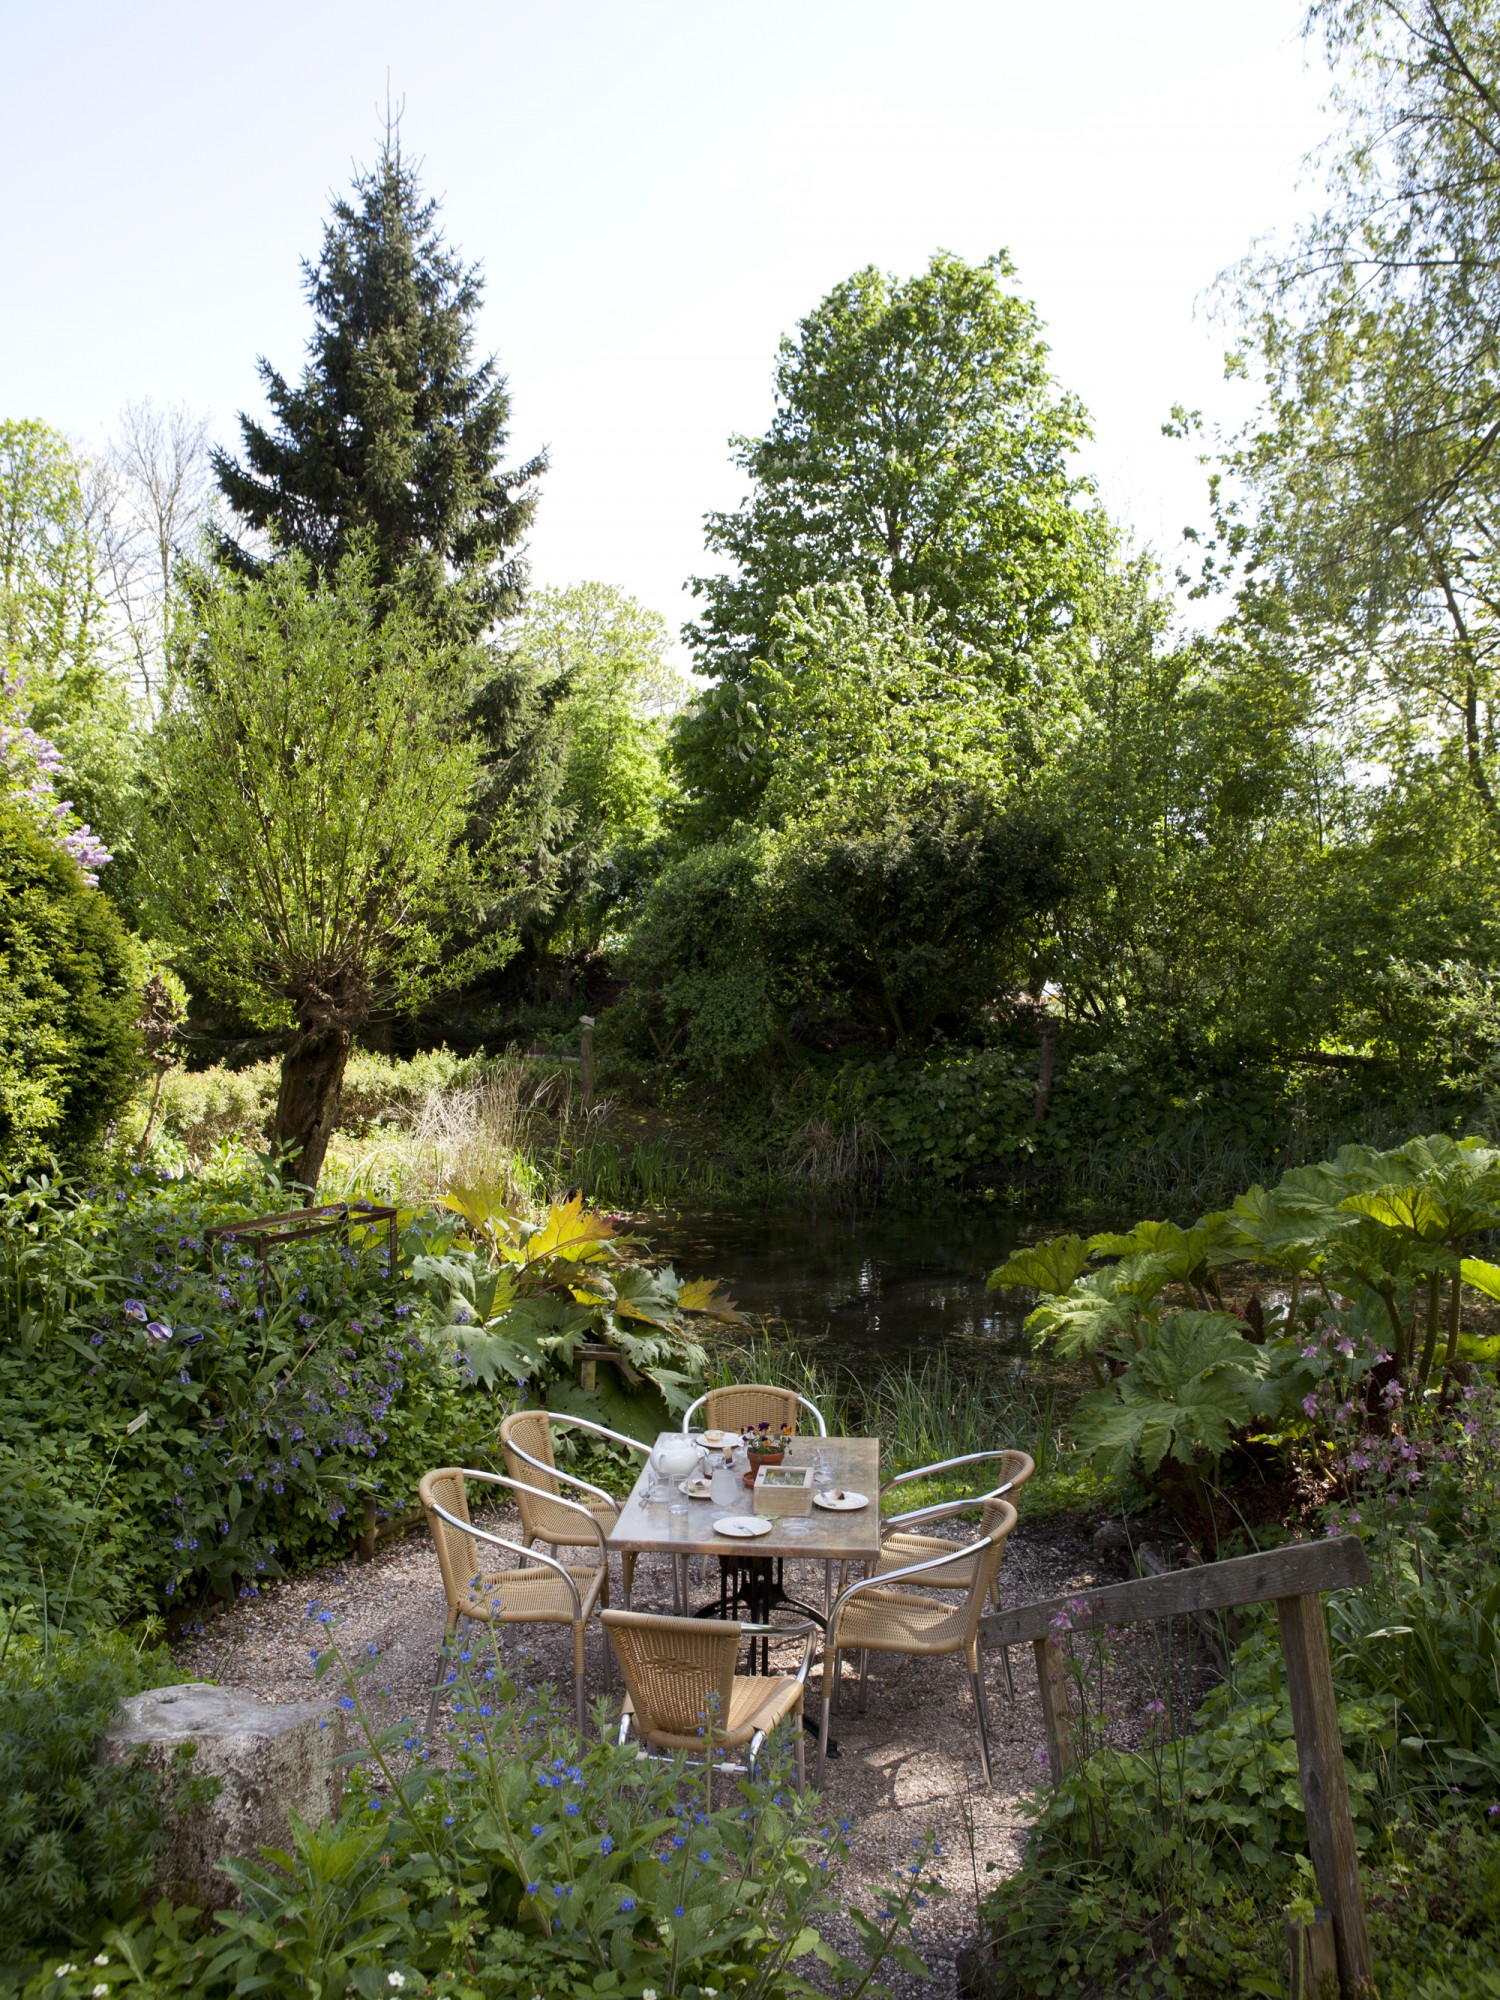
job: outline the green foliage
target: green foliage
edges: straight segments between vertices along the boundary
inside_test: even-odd
[[[850,586],[811,589],[783,605],[773,622],[773,649],[739,688],[754,695],[748,759],[760,771],[755,821],[673,861],[640,900],[618,958],[630,989],[622,1018],[627,1034],[687,1069],[719,1075],[741,1061],[793,1045],[927,1045],[939,1031],[965,1033],[1028,968],[1030,933],[1063,889],[1059,838],[1027,811],[1014,782],[1014,732],[1009,702],[944,632],[881,589]]]
[[[703,1767],[652,1758],[593,1736],[581,1744],[544,1699],[520,1700],[488,1647],[455,1669],[457,1716],[450,1768],[423,1762],[405,1725],[376,1735],[358,1703],[358,1669],[346,1676],[362,1742],[352,1755],[355,1794],[340,1819],[314,1830],[295,1823],[292,1847],[227,1868],[244,1902],[201,1935],[167,1906],[104,1935],[95,1963],[29,1985],[28,2000],[80,1999],[93,1985],[148,1995],[190,1991],[204,2000],[250,1991],[295,2000],[311,1994],[389,1995],[397,1983],[495,2000],[629,1996],[653,1989],[663,2000],[709,2000],[716,1990],[755,2000],[798,2000],[820,1989],[805,1976],[814,1965],[875,1995],[890,1991],[877,1977],[888,1963],[919,1977],[926,1971],[908,1940],[916,1903],[940,1889],[927,1877],[922,1843],[872,1910],[840,1899],[835,1887],[844,1842],[789,1785],[786,1743],[777,1744],[767,1776],[738,1784],[733,1799],[717,1801]],[[814,1926],[837,1910],[855,1924],[862,1946],[853,1960],[834,1949]]]
[[[7,1633],[0,1645],[0,1973],[17,1974],[31,1955],[45,1946],[66,1946],[91,1938],[103,1922],[129,1915],[149,1889],[174,1816],[212,1796],[213,1781],[192,1778],[189,1757],[166,1779],[137,1765],[96,1762],[96,1742],[125,1696],[178,1679],[166,1654],[141,1650],[120,1636],[34,1643]]]
[[[246,464],[219,450],[213,461],[221,491],[249,530],[270,534],[279,550],[299,553],[320,573],[330,573],[359,546],[373,550],[373,580],[383,610],[414,603],[452,635],[472,638],[517,603],[525,572],[517,549],[536,506],[535,485],[545,458],[504,473],[497,462],[506,445],[511,397],[492,360],[474,360],[474,325],[482,301],[482,277],[447,246],[437,225],[437,203],[423,197],[416,169],[389,138],[376,167],[356,174],[351,197],[336,201],[317,262],[304,266],[306,295],[316,320],[308,367],[294,387],[264,358],[258,366],[276,428],[240,417]],[[238,543],[224,537],[223,548],[236,567],[254,572],[261,564]]]
[[[1500,1773],[1500,1739],[1493,1724],[1500,1687],[1500,1570],[1494,1555],[1500,1493],[1496,1472],[1497,1400],[1492,1389],[1472,1392],[1453,1410],[1418,1402],[1383,1439],[1326,1409],[1323,1465],[1353,1496],[1329,1521],[1364,1535],[1372,1583],[1326,1599],[1344,1760],[1377,1961],[1397,1994],[1467,1993],[1466,1974],[1493,1957],[1500,1848],[1491,1807]],[[1274,1615],[1258,1606],[1225,1675],[1186,1726],[1165,1706],[1132,1749],[1105,1730],[1088,1695],[1102,1642],[1091,1634],[1072,1643],[1085,1757],[1041,1800],[1022,1869],[987,1900],[997,1995],[1280,1993],[1281,1907],[1310,1900],[1311,1882],[1295,1747]]]
[[[0,1445],[42,1490],[25,1494],[21,1513],[35,1524],[16,1546],[56,1565],[42,1575],[17,1560],[10,1584],[27,1620],[77,1623],[97,1607],[117,1612],[192,1597],[205,1590],[252,1593],[257,1579],[345,1546],[366,1494],[386,1513],[407,1508],[438,1441],[483,1455],[495,1420],[467,1391],[445,1348],[424,1339],[422,1294],[384,1271],[384,1234],[302,1244],[275,1257],[263,1299],[257,1259],[234,1245],[210,1257],[203,1231],[289,1202],[266,1184],[163,1184],[144,1174],[92,1198],[54,1199],[45,1189],[13,1189],[3,1202],[7,1342],[0,1349]],[[70,1551],[62,1531],[71,1522],[86,1532]],[[408,1261],[429,1239],[412,1234],[402,1252]]]
[[[1115,1385],[1084,1398],[1074,1416],[1074,1433],[1081,1448],[1093,1452],[1102,1467],[1119,1478],[1137,1463],[1149,1478],[1168,1454],[1188,1465],[1220,1457],[1257,1408],[1263,1351],[1242,1336],[1239,1322],[1227,1315],[1185,1310],[1143,1329],[1142,1344]],[[1270,1399],[1273,1411],[1280,1398],[1274,1391]]]
[[[657,1427],[696,1390],[704,1362],[695,1328],[738,1318],[710,1282],[654,1268],[613,1223],[569,1203],[534,1222],[469,1189],[444,1212],[404,1212],[395,1273],[387,1269],[385,1226],[363,1225],[273,1250],[267,1272],[243,1241],[209,1246],[206,1230],[294,1204],[295,1196],[263,1178],[171,1182],[137,1169],[122,1187],[70,1197],[37,1183],[0,1198],[0,1530],[0,1608],[15,1610],[24,1629],[77,1628],[149,1606],[183,1606],[204,1593],[253,1595],[260,1581],[347,1548],[369,1501],[380,1519],[413,1507],[418,1479],[433,1463],[489,1463],[499,1417],[520,1398],[513,1378],[526,1375],[536,1399],[631,1430]],[[602,1365],[598,1390],[580,1389],[575,1351],[588,1339],[618,1352],[624,1386]]]
[[[731,679],[762,648],[780,600],[822,583],[882,584],[898,595],[925,596],[957,622],[967,647],[1012,674],[1076,618],[1099,558],[1103,529],[1084,504],[1089,489],[1068,470],[1068,457],[1087,433],[1082,408],[1053,389],[1036,312],[1006,288],[1014,272],[1003,253],[976,266],[939,252],[923,273],[903,282],[869,267],[837,286],[782,344],[776,378],[777,414],[763,439],[735,439],[736,459],[752,483],[748,503],[734,513],[709,516],[708,545],[733,563],[733,574],[695,580],[707,609],[693,636],[707,664]]]
[[[276,1137],[294,1150],[301,1179],[315,1188],[351,1034],[380,1007],[414,1005],[440,976],[452,983],[463,969],[441,955],[467,911],[473,859],[458,847],[478,760],[460,727],[465,690],[454,649],[436,646],[414,611],[402,604],[380,617],[373,563],[362,549],[316,583],[301,559],[287,558],[250,583],[204,583],[193,660],[168,699],[150,746],[151,811],[142,860],[156,930],[189,958],[201,984],[261,1025],[295,1031],[284,1062]],[[504,956],[509,941],[495,934],[467,953],[470,969]]]
[[[83,1158],[127,1102],[139,1074],[140,1050],[135,1024],[139,1002],[136,957],[109,901],[87,884],[75,862],[0,799],[0,1169],[22,1171],[48,1154],[71,1160]]]
[[[453,1188],[440,1205],[462,1218],[464,1234],[441,1254],[419,1257],[412,1277],[426,1287],[473,1376],[491,1385],[507,1377],[550,1409],[603,1418],[610,1426],[649,1441],[694,1398],[706,1361],[697,1323],[739,1324],[741,1317],[710,1280],[680,1281],[671,1267],[654,1268],[642,1260],[637,1243],[613,1219],[584,1208],[581,1195],[555,1204],[536,1220],[515,1213],[492,1187]],[[592,1392],[580,1388],[573,1365],[581,1343],[605,1344],[621,1359]]]

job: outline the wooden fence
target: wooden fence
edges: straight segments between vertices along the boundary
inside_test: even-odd
[[[980,1622],[981,1642],[990,1647],[1032,1642],[1053,1781],[1058,1783],[1073,1758],[1065,1669],[1054,1622],[1063,1613],[1075,1630],[1206,1612],[1274,1600],[1277,1606],[1311,1857],[1321,1900],[1329,1918],[1339,1991],[1347,1997],[1374,1994],[1370,1953],[1338,1724],[1321,1594],[1367,1583],[1368,1565],[1359,1539],[1345,1536],[1077,1592],[988,1616]],[[1317,1938],[1293,1943],[1296,1990],[1315,1991],[1321,1953]]]

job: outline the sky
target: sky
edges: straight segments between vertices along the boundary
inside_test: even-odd
[[[449,237],[487,276],[479,336],[511,381],[515,461],[545,446],[551,461],[529,551],[539,584],[597,578],[627,590],[677,624],[692,612],[684,581],[706,566],[701,517],[742,496],[727,440],[770,421],[776,345],[837,281],[870,262],[909,275],[940,247],[975,261],[1005,246],[1049,330],[1057,378],[1090,408],[1096,435],[1083,460],[1115,517],[1173,568],[1184,523],[1203,519],[1203,476],[1191,447],[1160,435],[1174,402],[1229,422],[1245,407],[1221,373],[1230,331],[1207,311],[1214,279],[1259,241],[1286,235],[1317,196],[1303,159],[1327,132],[1325,72],[1298,34],[1305,0],[906,0],[761,0],[761,4],[479,0],[263,0],[261,4],[0,0],[6,201],[0,221],[0,416],[38,416],[87,444],[104,438],[123,403],[144,397],[190,406],[233,444],[237,411],[261,412],[256,356],[296,374],[310,328],[298,260],[316,252],[330,201],[379,150],[388,85]]]

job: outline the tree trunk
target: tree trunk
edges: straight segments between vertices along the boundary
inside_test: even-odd
[[[285,1171],[315,1195],[339,1107],[342,1081],[351,1042],[349,1030],[334,1025],[303,1029],[283,1058],[273,1138],[279,1151],[291,1150]]]

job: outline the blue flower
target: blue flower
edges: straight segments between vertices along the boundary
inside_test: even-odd
[[[685,1917],[685,1908],[681,1905],[674,1906],[673,1915],[678,1918]]]
[[[578,1803],[570,1800],[565,1807],[565,1813],[569,1816],[577,1816],[580,1809]]]
[[[533,1823],[530,1830],[533,1837],[542,1837],[544,1833],[544,1828],[541,1824]]]
[[[613,1838],[606,1833],[601,1840],[599,1850],[601,1854],[607,1856],[612,1853],[614,1846]]]
[[[620,1907],[622,1913],[630,1913],[634,1911],[636,1907],[635,1898],[627,1896],[622,1901]]]

